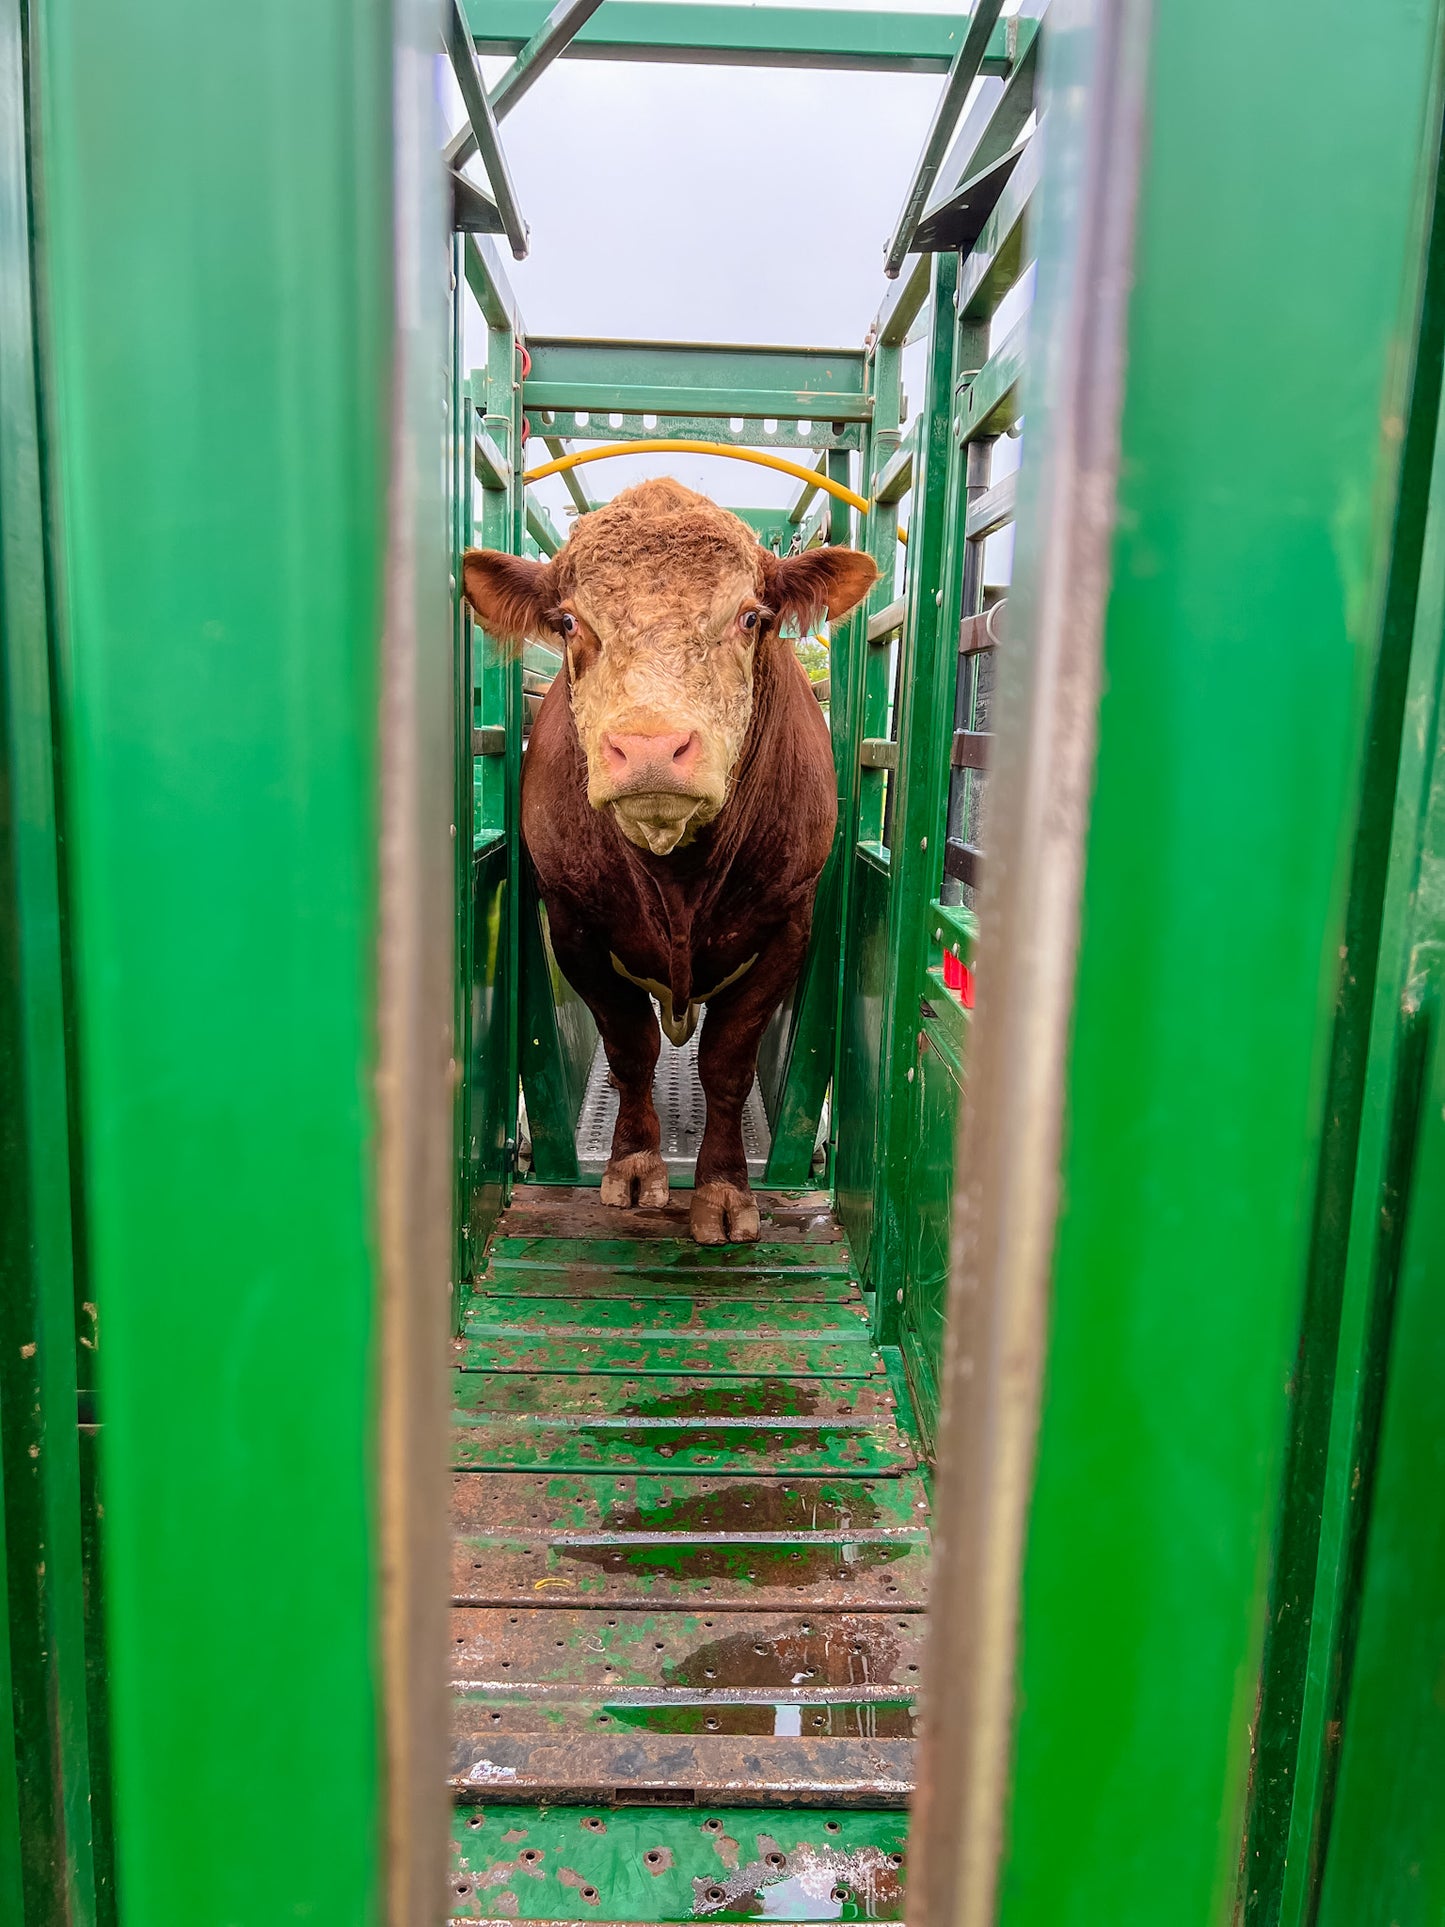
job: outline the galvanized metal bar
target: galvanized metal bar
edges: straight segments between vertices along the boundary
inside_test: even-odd
[[[443,31],[448,52],[479,155],[491,186],[497,211],[515,259],[525,259],[528,252],[528,231],[520,210],[498,132],[497,121],[483,85],[460,0],[447,0]]]
[[[511,68],[499,80],[489,96],[496,119],[500,122],[527,93],[550,65],[565,52],[569,44],[598,8],[602,0],[559,0],[538,30],[517,55]]]
[[[955,17],[880,9],[808,9],[756,4],[743,10],[716,4],[637,4],[635,0],[609,0],[600,17],[584,26],[562,51],[567,58],[891,72],[947,73],[958,49],[962,27]],[[468,17],[478,51],[491,55],[516,55],[540,32],[547,15],[545,0],[467,0]],[[994,74],[1006,73],[1011,57],[1007,32],[1000,26],[989,39],[982,70]]]
[[[895,279],[913,244],[914,235],[969,91],[982,68],[992,32],[1001,12],[1002,0],[976,0],[963,41],[951,68],[891,238],[885,252],[884,274]]]
[[[1018,471],[1014,470],[987,488],[969,505],[965,527],[966,538],[972,541],[981,540],[1014,520],[1016,515],[1018,480]]]
[[[867,626],[867,641],[871,644],[878,644],[896,635],[903,626],[907,616],[907,597],[899,597],[879,610],[869,618]]]
[[[1005,611],[1008,606],[1008,599],[1004,598],[977,614],[963,616],[960,621],[958,635],[958,650],[960,655],[967,655],[998,646],[1004,635]]]
[[[860,745],[860,762],[863,768],[893,770],[898,767],[898,744],[890,739],[867,738]]]
[[[952,744],[951,763],[954,769],[970,769],[981,770],[987,767],[993,739],[992,733],[961,729],[955,731]]]

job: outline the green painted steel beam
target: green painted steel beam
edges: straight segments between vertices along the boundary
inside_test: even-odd
[[[0,1917],[21,1927],[99,1927],[114,1920],[102,1649],[93,1454],[78,1435],[78,1391],[92,1404],[95,1330],[83,1232],[83,1180],[75,1134],[77,1075],[71,983],[71,917],[65,879],[64,776],[56,755],[57,667],[67,643],[53,570],[57,532],[45,468],[51,457],[48,341],[36,284],[36,108],[29,83],[39,57],[32,12],[16,0],[0,0],[0,1476]]]
[[[1029,317],[1025,314],[1015,325],[978,373],[963,385],[961,396],[961,435],[965,442],[1000,434],[1016,420],[1019,412],[1019,388],[1023,376]]]
[[[1332,1199],[1331,1142],[1352,1092],[1332,1042],[1379,936],[1350,907],[1383,805],[1388,847],[1394,768],[1371,745],[1398,728],[1395,688],[1410,647],[1393,581],[1401,483],[1414,489],[1410,389],[1419,279],[1438,167],[1440,6],[1400,0],[1373,5],[1367,42],[1353,0],[1224,0],[1213,8],[1078,12],[1047,49],[1040,99],[1046,145],[1014,584],[998,671],[989,859],[980,906],[979,1010],[971,1041],[950,1339],[950,1416],[940,1451],[935,1684],[911,1919],[988,1927],[1107,1921],[1114,1927],[1203,1927],[1238,1918],[1267,1628],[1310,1617],[1314,1595],[1271,1591],[1293,1499],[1284,1478],[1301,1372],[1318,1369],[1306,1281],[1337,1262],[1356,1163],[1349,1145]],[[1438,1651],[1418,1618],[1389,1631],[1388,1582],[1376,1626],[1378,1722],[1361,1737],[1358,1834],[1384,1864],[1390,1788],[1438,1808],[1437,1754],[1409,1754],[1410,1724],[1436,1746]],[[1390,1545],[1417,1560],[1418,1610],[1438,1613],[1438,1412],[1406,1448],[1420,1485],[1389,1492]],[[1437,1920],[1439,1887],[1404,1893],[1420,1809],[1395,1808],[1398,1885],[1348,1884],[1329,1925]],[[1438,1405],[1438,1308],[1417,1325],[1420,1374],[1405,1407]],[[1270,1808],[1275,1874],[1255,1919],[1279,1920],[1279,1809]],[[1306,1852],[1293,1927],[1323,1917]],[[1287,1807],[1298,1755],[1287,1741],[1270,1763]],[[1369,1199],[1372,1240],[1398,1206]],[[1349,274],[1339,274],[1341,221],[1351,233]],[[1364,1515],[1371,1493],[1341,1492]]]
[[[517,337],[525,332],[515,297],[496,248],[487,238],[469,235],[465,243],[463,260],[466,283],[477,302],[488,327],[509,329]]]
[[[747,419],[865,421],[870,407],[864,388],[864,359],[862,351],[642,341],[597,341],[536,337],[527,341],[533,364],[523,387],[527,410],[606,414],[700,415]]]
[[[1027,263],[1027,222],[1031,201],[1040,176],[1041,149],[1032,141],[1025,151],[986,226],[964,260],[960,278],[958,302],[960,315],[973,319],[985,319],[992,315]]]
[[[566,539],[557,529],[544,505],[529,495],[526,499],[526,527],[528,533],[544,555],[553,556],[560,550]]]
[[[443,38],[467,115],[474,145],[490,182],[495,207],[515,259],[525,259],[528,252],[528,229],[521,213],[511,175],[501,144],[495,113],[485,91],[462,11],[462,0],[444,0]]]
[[[999,19],[1003,0],[976,0],[938,102],[902,208],[885,250],[884,273],[890,279],[896,278],[904,260],[912,248],[915,231],[970,90],[980,74],[994,28]]]
[[[681,414],[626,414],[614,409],[595,414],[566,410],[541,410],[529,406],[528,421],[532,433],[545,439],[550,449],[555,437],[581,443],[663,438],[708,440],[731,446],[769,450],[794,457],[816,451],[851,450],[861,447],[862,423],[776,418],[776,428],[762,433],[755,424],[759,417],[744,418],[736,428],[728,418]]]
[[[397,1449],[431,1423],[392,1403],[403,1360],[443,1346],[450,1184],[452,698],[443,499],[445,216],[431,136],[434,25],[374,0],[252,8],[246,28],[174,0],[48,0],[42,9],[43,267],[64,546],[54,559],[68,614],[58,687],[78,1040],[89,1292],[100,1309],[101,1479],[120,1891],[127,1921],[356,1924],[428,1917],[443,1874],[444,1826],[424,1730],[445,1589],[382,1490],[382,1467],[421,1528],[445,1502]],[[412,945],[407,922],[421,888],[436,889],[438,943]],[[390,1345],[396,1268],[404,1269],[409,1344]],[[414,1016],[425,1050],[399,1051],[397,1021]],[[414,1002],[405,977],[413,953],[430,988]],[[417,735],[394,726],[396,698],[410,703]],[[427,1220],[425,1251],[411,1237],[412,1210]],[[319,1361],[337,1382],[318,1398]]]
[[[806,9],[767,5],[663,4],[612,0],[587,22],[563,50],[564,58],[941,74],[951,68],[967,26],[966,17],[885,10]],[[466,12],[479,53],[517,56],[540,33],[549,12],[544,0],[466,0]],[[1010,55],[1005,22],[991,33],[982,69],[987,75],[1007,71]]]
[[[484,489],[501,492],[510,488],[512,476],[511,463],[484,428],[478,427],[473,436],[474,475]]]

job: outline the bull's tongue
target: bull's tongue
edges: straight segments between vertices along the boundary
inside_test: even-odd
[[[668,855],[682,840],[698,808],[697,798],[668,794],[659,794],[631,799],[614,805],[614,812],[620,828],[630,840],[657,855]]]

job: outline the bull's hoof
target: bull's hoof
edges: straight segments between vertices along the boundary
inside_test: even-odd
[[[752,1193],[721,1181],[702,1183],[694,1189],[690,1209],[690,1227],[693,1238],[699,1245],[716,1245],[756,1242],[760,1234],[759,1211]]]
[[[661,1207],[667,1204],[669,1192],[668,1174],[659,1152],[644,1151],[611,1159],[602,1178],[600,1196],[603,1205],[623,1209],[638,1207]]]

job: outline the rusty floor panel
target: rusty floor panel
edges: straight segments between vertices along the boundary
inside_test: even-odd
[[[601,1204],[596,1187],[566,1188],[533,1184],[517,1186],[507,1211],[505,1228],[509,1235],[572,1238],[609,1238],[618,1236],[619,1213]],[[841,1243],[841,1233],[826,1193],[797,1191],[784,1193],[758,1193],[762,1239],[767,1242]],[[687,1239],[690,1195],[686,1190],[676,1192],[664,1208],[631,1210],[626,1217],[626,1235],[635,1239]]]
[[[710,1865],[709,1826],[731,1842],[742,1810],[796,1811],[800,1835],[782,1857],[827,1864],[846,1814],[899,1826],[910,1791],[930,1547],[928,1488],[888,1356],[871,1342],[870,1306],[825,1199],[813,1193],[767,1199],[760,1245],[702,1250],[686,1237],[686,1194],[662,1211],[618,1213],[600,1206],[596,1192],[520,1187],[468,1296],[453,1383],[453,1796],[498,1842],[485,1870],[460,1846],[452,1902],[455,1918],[643,1920],[750,1914],[782,1877],[766,1852],[746,1897],[702,1872],[684,1910],[652,1914],[579,1873],[581,1846],[555,1876],[567,1890],[543,1901],[545,1848],[524,1865],[504,1816],[548,1808],[576,1816],[563,1827],[603,1833],[656,1806],[691,1808],[683,1839]],[[643,1895],[662,1866],[643,1855]]]

